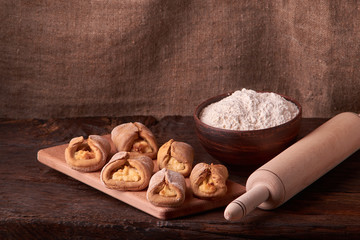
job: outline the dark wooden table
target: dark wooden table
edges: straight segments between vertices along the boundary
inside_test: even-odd
[[[139,121],[147,125],[154,132],[160,145],[171,138],[187,142],[193,146],[196,152],[196,161],[216,162],[204,150],[196,138],[192,118],[175,116],[166,117],[158,121],[153,117],[139,117],[58,119],[54,120],[0,120],[0,239],[36,239],[40,238],[51,239],[58,238],[83,239],[141,239],[178,238],[223,239],[242,238],[261,239],[270,237],[278,239],[285,238],[302,239],[306,238],[349,239],[359,239],[360,231],[360,151],[356,152],[344,162],[276,210],[269,211],[255,210],[240,222],[227,222],[223,217],[224,208],[216,209],[206,212],[171,220],[160,220],[153,217],[52,169],[43,165],[37,161],[37,153],[39,149],[66,143],[74,136],[97,134],[109,134],[112,128],[121,123],[133,121]],[[304,119],[299,137],[299,139],[327,120],[325,119]],[[244,185],[249,174],[248,170],[231,172],[230,179]]]

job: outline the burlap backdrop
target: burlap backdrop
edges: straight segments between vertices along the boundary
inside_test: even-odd
[[[73,0],[31,0],[25,1],[1,0],[0,51],[0,74],[1,80],[0,117],[15,118],[38,118],[92,116],[152,115],[160,117],[166,115],[191,115],[196,105],[206,98],[218,94],[243,88],[272,91],[288,95],[296,99],[303,105],[305,117],[328,117],[340,111],[360,111],[360,3],[355,1],[215,1],[110,0],[77,1]]]

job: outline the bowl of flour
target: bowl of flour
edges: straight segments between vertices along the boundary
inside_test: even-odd
[[[243,89],[213,97],[201,103],[195,110],[194,117],[196,129],[196,133],[201,143],[210,155],[222,162],[228,165],[235,166],[259,166],[270,160],[290,145],[295,139],[300,129],[302,112],[302,107],[298,102],[286,96],[271,92],[259,92],[245,88]]]

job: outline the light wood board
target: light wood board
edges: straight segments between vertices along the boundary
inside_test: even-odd
[[[119,191],[106,188],[100,181],[100,170],[96,172],[86,173],[81,172],[71,169],[66,163],[64,154],[67,144],[61,145],[39,150],[38,153],[38,161],[49,167],[65,174],[96,189],[101,191],[136,208],[157,218],[162,219],[170,219],[193,214],[225,206],[237,197],[245,192],[245,188],[244,186],[229,180],[227,182],[228,190],[227,195],[219,199],[213,200],[205,200],[194,197],[190,188],[190,183],[188,178],[186,178],[187,189],[185,202],[180,207],[174,208],[157,207],[151,204],[146,198],[146,189],[142,191]],[[112,147],[110,156],[115,153],[115,149],[110,140]],[[155,162],[154,172],[158,170],[156,162]],[[109,139],[109,135],[104,136]]]

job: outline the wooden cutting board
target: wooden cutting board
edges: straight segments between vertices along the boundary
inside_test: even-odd
[[[100,181],[100,170],[96,172],[86,173],[81,172],[71,169],[66,163],[64,153],[68,144],[65,144],[40,150],[37,155],[38,161],[47,166],[65,174],[73,178],[90,186],[126,203],[155,217],[164,220],[193,214],[225,206],[237,197],[245,192],[245,188],[244,186],[229,180],[227,182],[228,192],[226,196],[216,200],[205,200],[194,197],[190,188],[190,183],[188,178],[185,179],[187,185],[185,202],[179,207],[173,208],[158,207],[151,204],[146,198],[146,189],[142,191],[119,191],[106,188]],[[116,152],[115,148],[110,139],[110,135],[104,135],[112,145],[110,157]],[[158,169],[156,162],[154,160],[154,171],[155,173]]]

